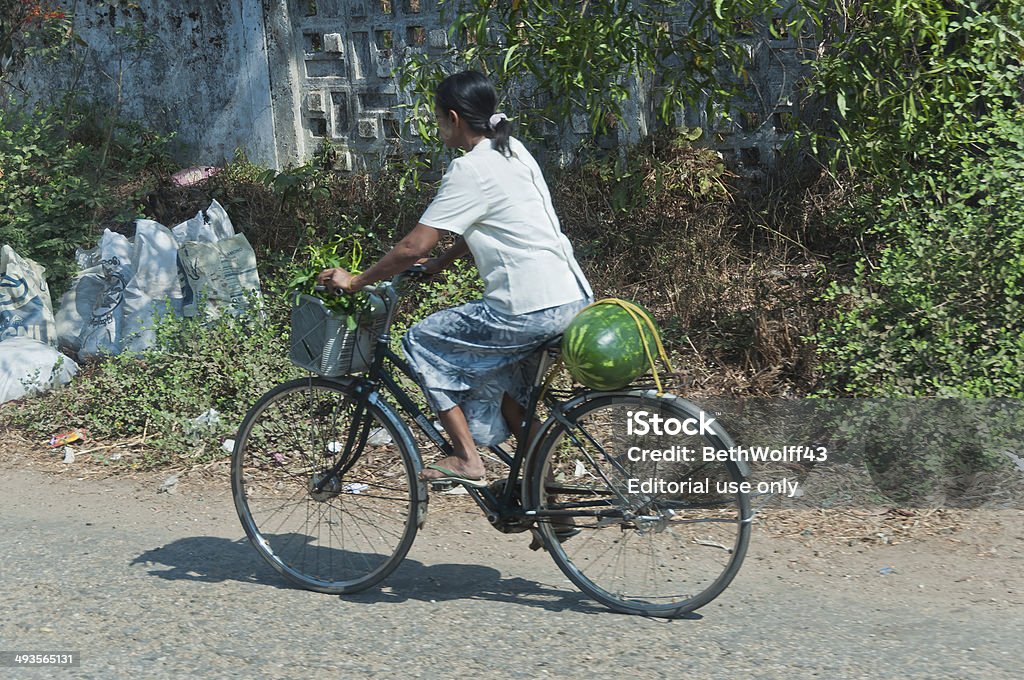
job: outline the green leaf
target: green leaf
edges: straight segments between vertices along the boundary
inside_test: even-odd
[[[513,56],[514,56],[515,52],[520,46],[519,44],[513,44],[507,49],[503,63],[502,70],[506,72],[509,70],[509,65]]]

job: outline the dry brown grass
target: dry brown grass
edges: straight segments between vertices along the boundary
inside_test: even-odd
[[[715,151],[657,139],[628,157],[626,178],[617,180],[613,162],[591,162],[567,171],[548,173],[556,210],[598,295],[629,298],[649,308],[658,320],[679,373],[678,381],[690,394],[801,395],[811,390],[816,376],[813,348],[805,340],[826,311],[815,299],[833,277],[844,275],[842,254],[856,252],[860,246],[849,234],[836,229],[830,217],[853,201],[851,185],[827,176],[773,177],[771,181],[749,181],[727,171]],[[263,266],[288,261],[305,241],[309,227],[323,237],[356,223],[374,232],[364,243],[369,255],[386,249],[417,220],[435,190],[430,186],[399,191],[397,174],[368,175],[320,172],[313,183],[287,195],[260,180],[260,169],[239,160],[208,182],[186,189],[165,184],[149,195],[149,216],[170,226],[190,217],[215,198],[224,204],[237,229],[248,235]]]
[[[829,217],[851,200],[849,187],[824,175],[810,182],[807,177],[773,177],[771,182],[744,180],[724,170],[716,153],[691,146],[653,145],[629,161],[630,176],[625,180],[629,207],[614,206],[609,198],[623,185],[598,163],[559,174],[552,184],[557,211],[598,294],[630,298],[648,307],[657,318],[680,373],[679,380],[690,394],[800,395],[809,392],[815,380],[814,348],[805,340],[826,310],[815,300],[833,276],[833,254],[852,247],[847,235],[835,230]]]

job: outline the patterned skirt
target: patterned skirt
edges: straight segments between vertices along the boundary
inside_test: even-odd
[[[547,340],[563,331],[575,316],[590,300],[579,301],[516,316],[499,313],[482,301],[476,301],[432,314],[409,329],[402,341],[404,351],[431,408],[436,412],[446,411],[457,405],[462,407],[475,441],[480,446],[496,445],[506,440],[510,434],[501,412],[502,397],[507,393],[525,407],[537,364],[536,350]]]

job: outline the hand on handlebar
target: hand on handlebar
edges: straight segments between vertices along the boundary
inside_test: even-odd
[[[343,268],[330,268],[322,271],[317,278],[318,283],[331,292],[339,293],[343,292],[348,293],[355,293],[363,287],[354,285],[356,277]]]
[[[376,292],[378,286],[361,284],[356,283],[357,277],[343,268],[330,268],[322,271],[317,278],[316,290],[323,291],[328,291],[337,295],[354,293],[364,289],[370,292]],[[402,273],[395,277],[395,282],[405,278],[420,279],[442,270],[436,267],[434,271],[429,271],[426,264],[431,259],[425,259],[418,262]]]
[[[434,275],[443,271],[444,267],[441,258],[433,257],[431,258],[422,258],[413,266],[420,269],[419,270],[423,275],[428,276]]]

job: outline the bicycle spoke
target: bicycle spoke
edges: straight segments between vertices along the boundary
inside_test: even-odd
[[[749,535],[749,524],[743,521],[750,503],[746,497],[717,495],[715,481],[738,478],[736,466],[726,462],[717,466],[642,454],[649,451],[698,450],[705,444],[725,448],[723,440],[703,440],[709,434],[681,435],[670,440],[661,435],[633,436],[626,426],[627,417],[638,411],[652,412],[664,419],[695,417],[673,397],[660,398],[638,393],[594,396],[565,411],[564,421],[556,420],[541,443],[542,459],[533,473],[540,521],[557,564],[582,590],[617,610],[674,617],[707,603],[723,590],[739,568]],[[580,533],[560,544],[556,531],[571,520]]]
[[[241,428],[232,467],[235,501],[247,532],[264,558],[282,574],[304,587],[327,592],[355,592],[380,580],[396,566],[407,551],[416,532],[415,511],[418,490],[409,453],[397,442],[406,441],[395,429],[401,426],[368,406],[359,406],[344,384],[319,378],[284,384],[267,395],[251,410]],[[371,446],[362,435],[380,427],[390,434],[391,445]],[[345,443],[351,433],[358,437],[350,457],[344,462]],[[358,416],[361,422],[353,429],[353,419]]]

